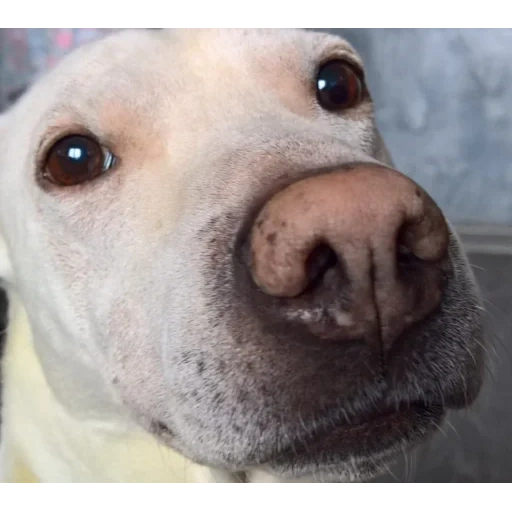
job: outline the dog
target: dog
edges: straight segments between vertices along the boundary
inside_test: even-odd
[[[377,127],[361,58],[349,43],[340,37],[306,30],[149,30],[129,29],[76,49],[28,89],[0,120],[0,275],[9,299],[8,327],[2,365],[3,384],[0,459],[0,480],[7,482],[348,482],[372,480],[406,450],[413,449],[436,431],[448,410],[469,408],[478,395],[484,378],[485,349],[480,294],[455,230],[427,192],[395,167]]]

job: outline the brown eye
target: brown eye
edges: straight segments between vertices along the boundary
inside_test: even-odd
[[[72,135],[64,138],[55,143],[50,150],[47,155],[44,172],[44,176],[58,185],[67,186],[75,185],[95,179],[103,173],[111,168],[116,158],[109,152],[104,150],[100,144],[91,137],[79,135]]]
[[[332,60],[323,65],[318,72],[316,85],[318,103],[325,109],[331,111],[337,111],[347,109],[354,106],[362,101],[364,90],[362,80],[356,72],[353,66],[342,60]]]

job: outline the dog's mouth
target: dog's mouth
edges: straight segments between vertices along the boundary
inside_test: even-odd
[[[269,473],[280,479],[290,480],[325,481],[356,481],[367,480],[382,472],[400,455],[425,441],[427,437],[437,430],[445,414],[445,409],[442,405],[419,403],[420,402],[388,408],[382,408],[352,421],[339,423],[326,421],[311,432],[307,432],[307,425],[303,425],[307,434],[290,438],[285,446],[278,449],[270,449],[264,454],[259,454],[257,463],[248,463],[246,467],[230,468],[238,474],[250,474],[255,470]],[[173,434],[166,425],[160,422],[152,422],[152,434],[166,444],[172,445]]]
[[[320,428],[313,434],[291,444],[283,450],[272,455],[258,467],[282,477],[294,479],[310,477],[325,480],[354,479],[359,480],[371,477],[380,472],[399,455],[419,444],[439,428],[445,414],[444,406],[419,403],[414,403],[375,412],[354,422]]]

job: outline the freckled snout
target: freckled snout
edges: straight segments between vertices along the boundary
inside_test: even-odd
[[[254,281],[264,294],[281,299],[280,314],[286,319],[303,321],[316,336],[340,341],[347,339],[360,339],[377,342],[387,350],[410,325],[426,318],[440,302],[447,273],[450,269],[448,254],[449,231],[438,205],[417,184],[399,172],[379,166],[359,166],[354,168],[308,177],[292,184],[272,197],[259,212],[252,228],[250,240],[250,270]]]

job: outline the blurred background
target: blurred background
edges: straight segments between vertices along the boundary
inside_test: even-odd
[[[512,159],[512,61],[512,29],[320,29],[345,36],[360,53],[365,61],[369,85],[376,107],[377,122],[398,168],[421,184],[441,206],[460,234],[468,252],[485,300],[487,332],[494,345],[490,353],[487,383],[477,403],[470,412],[451,415],[435,436],[413,454],[404,456],[380,481],[399,482],[512,482]],[[70,49],[107,34],[111,29],[0,29],[0,110],[7,107],[37,75],[49,68]],[[0,302],[0,311],[5,312],[5,303]]]

